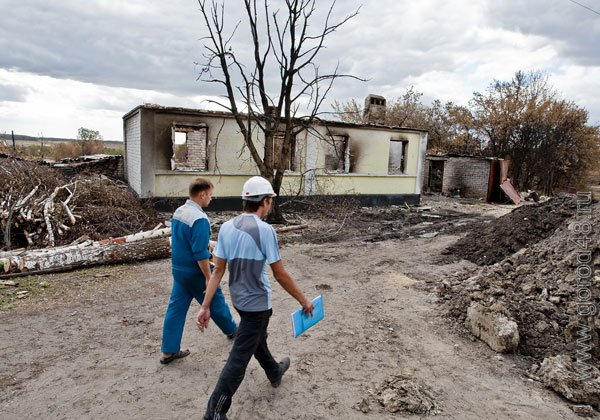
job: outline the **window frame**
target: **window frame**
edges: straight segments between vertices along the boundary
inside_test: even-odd
[[[326,147],[324,151],[324,170],[329,173],[350,173],[350,150],[349,145],[350,143],[348,135],[340,134],[328,134],[329,139],[325,141]],[[336,160],[338,168],[336,169],[328,166],[328,156],[329,156]],[[343,143],[342,147],[338,149],[335,143]],[[333,156],[330,151],[335,151]],[[341,153],[337,152],[341,149]]]
[[[205,172],[209,170],[209,148],[208,125],[203,123],[197,124],[186,124],[174,123],[171,127],[171,139],[172,143],[171,168],[172,171],[192,171]],[[193,132],[200,132],[204,130],[204,155],[198,159],[203,163],[199,165],[194,164],[194,157],[190,156],[189,143],[190,139],[189,134]],[[177,133],[185,133],[186,137],[185,146],[185,161],[181,161],[176,158],[177,150],[177,146],[182,146],[176,142]]]
[[[407,160],[407,154],[408,150],[409,140],[402,138],[396,139],[392,138],[389,143],[388,162],[388,175],[399,175],[406,174]],[[393,152],[399,142],[400,146],[399,157],[398,159],[395,155],[399,152],[393,153]],[[399,164],[397,167],[392,165],[399,160]]]

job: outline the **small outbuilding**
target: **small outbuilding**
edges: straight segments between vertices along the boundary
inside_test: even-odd
[[[500,188],[501,183],[507,179],[509,161],[495,158],[446,154],[444,155],[426,155],[424,169],[424,181],[423,188],[424,192],[439,193],[447,195],[457,195],[463,197],[484,199],[488,202],[501,201],[506,200]]]

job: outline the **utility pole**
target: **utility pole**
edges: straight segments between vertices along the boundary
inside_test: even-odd
[[[39,133],[40,141],[41,139],[40,156],[41,160],[45,159],[44,158],[44,138],[43,133]]]
[[[14,130],[11,130],[12,139],[13,147],[13,151],[16,151],[16,147],[14,134]]]

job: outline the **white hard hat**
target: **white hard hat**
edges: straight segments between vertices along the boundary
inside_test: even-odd
[[[246,181],[243,187],[241,199],[249,201],[259,201],[265,196],[274,197],[278,195],[274,193],[272,186],[269,181],[262,177],[258,176],[254,176]]]

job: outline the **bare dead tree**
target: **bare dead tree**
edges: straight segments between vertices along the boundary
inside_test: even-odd
[[[331,1],[324,14],[317,11],[316,0],[283,0],[280,9],[275,9],[268,0],[244,0],[245,17],[231,29],[225,28],[225,2],[198,0],[207,33],[203,39],[205,53],[199,80],[222,85],[228,104],[210,101],[223,107],[233,114],[247,148],[261,175],[272,182],[275,192],[279,194],[285,170],[290,167],[294,139],[311,125],[319,115],[319,110],[336,79],[343,77],[358,78],[354,76],[339,73],[337,65],[333,72],[321,73],[316,61],[318,55],[325,47],[325,39],[358,14],[358,9],[339,20],[334,20],[333,12],[336,1]],[[234,36],[243,27],[248,30],[251,43],[251,58],[244,62],[243,51],[234,50]],[[274,219],[282,219],[279,207],[275,206]],[[262,134],[263,145],[257,142],[258,134]],[[262,145],[263,154],[258,151]]]

